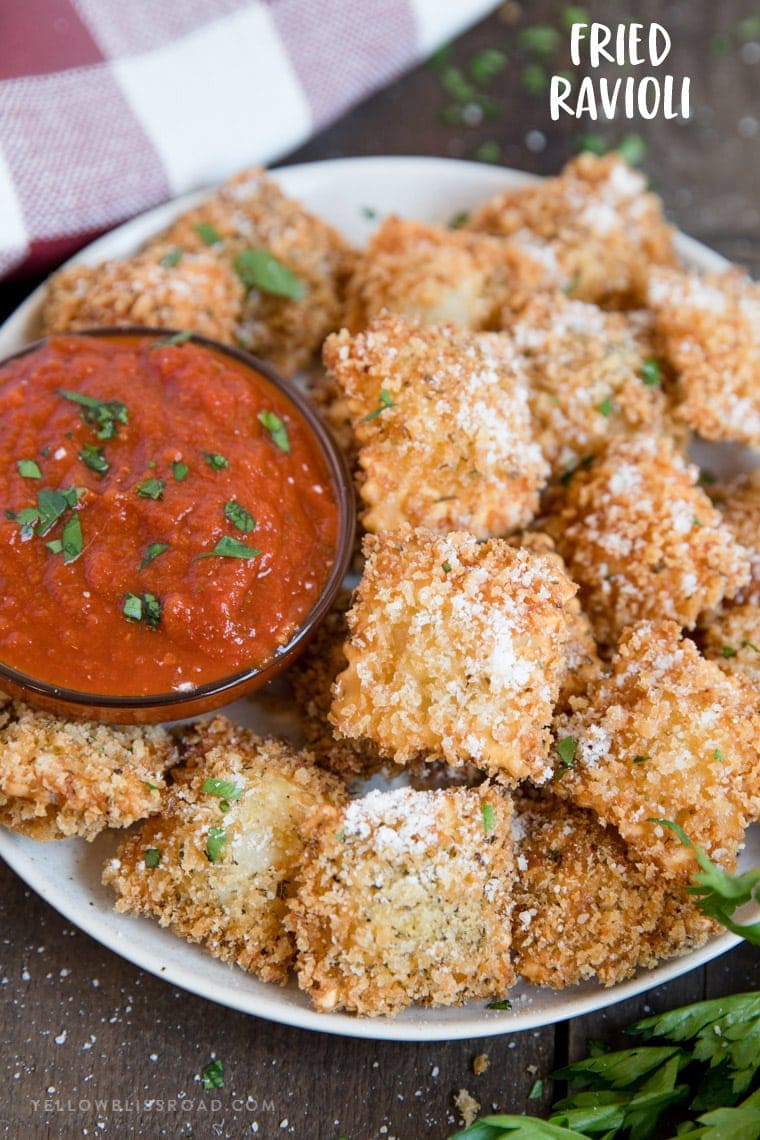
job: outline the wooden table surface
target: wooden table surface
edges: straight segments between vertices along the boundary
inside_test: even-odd
[[[107,1135],[277,1138],[290,1135],[315,1140],[445,1139],[458,1123],[451,1096],[463,1086],[488,1110],[542,1112],[552,1100],[549,1080],[541,1100],[526,1100],[534,1079],[584,1051],[587,1038],[616,1039],[620,1028],[651,1010],[760,986],[760,954],[746,945],[675,981],[599,1013],[535,1031],[483,1040],[418,1045],[365,1042],[288,1028],[236,1013],[174,988],[133,967],[74,929],[2,864],[0,868],[0,984],[1,1022],[0,1133],[12,1137]],[[551,124],[538,59],[517,45],[520,30],[530,25],[561,26],[562,3],[535,0],[529,5],[509,4],[453,44],[452,63],[463,69],[484,46],[506,51],[508,63],[487,89],[497,103],[492,117],[470,127],[455,123],[460,114],[434,68],[423,66],[378,94],[287,159],[299,162],[355,154],[427,154],[466,158],[488,155],[511,167],[552,174],[575,152],[579,135],[592,132],[616,143],[633,130],[647,145],[642,163],[674,223],[727,255],[760,273],[760,54],[757,4],[730,0],[715,5],[704,0],[599,0],[585,5],[592,16],[609,23],[632,18],[663,21],[673,37],[673,71],[692,76],[694,112],[691,122],[590,124],[569,119]],[[197,1076],[213,1055],[223,1058],[227,1085],[213,1095],[203,1092]],[[11,311],[32,285],[28,282],[0,284],[0,317]],[[491,1067],[478,1077],[471,1071],[474,1056],[487,1052]]]

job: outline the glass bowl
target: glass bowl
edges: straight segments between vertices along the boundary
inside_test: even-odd
[[[355,504],[352,478],[343,454],[313,407],[292,382],[285,381],[270,364],[242,350],[222,344],[204,336],[193,334],[192,342],[209,347],[260,374],[288,400],[306,422],[330,475],[338,508],[338,533],[335,558],[328,577],[313,606],[289,640],[265,664],[251,667],[187,689],[147,695],[125,696],[78,691],[39,680],[0,662],[0,690],[37,707],[62,715],[118,724],[145,724],[183,719],[207,713],[263,687],[296,659],[305,648],[329,611],[352,559],[355,525]],[[102,336],[170,338],[181,330],[131,326],[78,330],[58,335],[95,337]],[[0,368],[42,347],[49,338],[41,338],[1,361]]]

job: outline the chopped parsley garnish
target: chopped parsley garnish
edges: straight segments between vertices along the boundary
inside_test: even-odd
[[[574,737],[570,736],[566,736],[558,741],[555,748],[561,762],[557,770],[558,775],[574,767],[575,763],[575,759],[578,743]]]
[[[228,801],[235,801],[239,799],[243,791],[243,787],[237,784],[233,781],[216,778],[207,778],[201,786],[201,791]]]
[[[103,454],[103,449],[91,444],[85,444],[79,453],[79,457],[86,466],[100,475],[106,474],[110,468],[110,464]]]
[[[201,239],[205,245],[212,246],[221,243],[223,240],[222,236],[213,224],[208,222],[202,222],[197,224],[193,227],[195,232]]]
[[[129,621],[144,623],[149,629],[154,630],[159,626],[161,615],[161,602],[154,594],[146,593],[139,595],[128,593],[125,597],[122,609],[123,616]]]
[[[460,210],[451,217],[448,223],[448,227],[452,229],[459,229],[469,221],[470,215],[469,211],[464,210]]]
[[[544,1082],[541,1078],[537,1078],[533,1083],[528,1094],[528,1100],[539,1099],[542,1097],[544,1089]]]
[[[224,515],[237,529],[243,533],[249,533],[254,530],[256,526],[256,522],[252,515],[240,504],[235,500],[230,500],[225,503],[224,510]]]
[[[645,385],[650,386],[658,386],[661,384],[662,372],[659,362],[654,358],[647,358],[643,363],[641,369],[641,376]]]
[[[222,1063],[220,1059],[215,1059],[202,1069],[201,1077],[202,1085],[205,1090],[220,1088],[224,1087],[224,1073]]]
[[[609,417],[612,413],[614,409],[613,397],[609,395],[598,405],[598,412],[605,417]]]
[[[81,555],[83,548],[83,539],[79,515],[75,513],[70,516],[64,524],[62,538],[62,548],[64,564],[68,564],[74,561]]]
[[[512,1010],[512,1002],[508,999],[500,999],[486,1004],[486,1009],[495,1010]]]
[[[195,334],[190,330],[184,330],[178,332],[167,338],[154,342],[150,348],[157,348],[171,346],[180,346],[192,339]]]
[[[203,454],[206,464],[213,470],[218,471],[229,467],[229,460],[218,452],[210,452],[204,451]]]
[[[183,255],[183,250],[179,247],[175,247],[166,253],[160,260],[159,264],[163,267],[168,268],[172,268],[177,266],[181,260]]]
[[[172,472],[174,479],[178,482],[182,482],[189,472],[189,467],[184,463],[180,461],[172,463]]]
[[[692,521],[692,525],[697,528],[701,528],[704,524],[695,516],[693,516]]]
[[[633,763],[642,763],[651,760],[651,757],[648,755],[637,755],[633,757]]]
[[[42,473],[40,468],[36,461],[29,459],[22,459],[17,461],[17,468],[19,473],[23,478],[30,479],[42,479]]]
[[[442,563],[442,567],[443,571],[447,574],[451,572],[452,568],[450,562],[447,560]]]
[[[757,653],[760,653],[760,649],[752,642],[746,639],[742,640],[742,647],[748,648]]]
[[[155,542],[147,545],[146,549],[139,565],[139,570],[143,570],[149,565],[161,554],[170,548],[168,544]]]
[[[145,848],[144,857],[144,863],[147,868],[154,869],[159,865],[161,854],[160,849],[153,847]]]
[[[206,853],[210,862],[215,863],[218,861],[227,839],[226,833],[223,828],[216,826],[209,827],[206,846]]]
[[[268,410],[261,411],[257,418],[262,425],[269,434],[274,444],[282,451],[286,454],[290,454],[291,446],[286,426],[284,422],[275,412]]]
[[[136,489],[138,497],[147,498],[156,501],[162,498],[165,487],[165,481],[154,478],[149,478],[138,484]]]
[[[576,271],[569,280],[562,288],[562,292],[567,296],[571,296],[576,291],[581,280],[581,275],[580,271]]]
[[[21,535],[24,540],[35,534],[43,538],[67,510],[73,508],[85,492],[83,488],[77,488],[72,486],[62,491],[54,491],[44,488],[38,492],[36,507],[24,508],[17,512],[7,509],[5,513],[7,518],[18,523],[21,529]]]
[[[362,216],[368,220],[375,220],[378,216],[378,211],[373,207],[367,206],[363,206],[361,209]]]
[[[53,554],[58,554],[62,552],[63,548],[63,543],[61,539],[54,539],[45,543],[46,548]]]
[[[735,657],[738,651],[729,645],[723,645],[721,649],[721,656],[725,659],[729,659]]]
[[[379,396],[379,406],[363,417],[360,422],[364,423],[369,422],[379,417],[385,411],[396,406],[392,399],[390,394],[386,388],[381,388]]]
[[[714,760],[718,762],[723,763],[725,758],[721,749],[717,748],[713,750],[713,756]]]
[[[128,408],[119,400],[101,401],[89,396],[68,390],[59,390],[59,395],[68,400],[80,406],[82,418],[87,425],[97,429],[97,437],[104,440],[111,439],[116,436],[119,424],[128,425]]]
[[[144,780],[140,782],[149,790],[160,792],[161,789],[156,785],[148,781]]]
[[[251,560],[262,554],[259,549],[248,546],[229,536],[224,536],[217,543],[213,550],[196,556],[196,560],[212,557],[226,557]]]
[[[494,831],[496,823],[494,806],[489,803],[485,803],[482,808],[482,812],[483,828],[486,835],[488,835]]]
[[[305,295],[304,283],[287,267],[266,250],[241,250],[234,259],[234,269],[246,289],[256,288],[263,292],[293,300],[299,300]]]

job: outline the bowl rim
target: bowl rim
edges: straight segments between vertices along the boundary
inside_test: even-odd
[[[190,332],[186,340],[221,353],[257,372],[294,406],[308,425],[326,463],[336,496],[338,511],[338,531],[334,561],[326,582],[314,604],[289,640],[264,665],[245,669],[185,690],[127,696],[84,691],[56,685],[30,676],[0,661],[0,686],[4,678],[33,699],[52,700],[64,705],[101,711],[145,712],[166,709],[168,721],[173,711],[181,712],[183,706],[228,694],[233,699],[236,688],[258,678],[272,678],[306,644],[328,613],[346,575],[352,558],[356,525],[356,513],[353,480],[345,455],[312,404],[293,382],[287,380],[268,362],[239,347],[228,345],[190,330],[130,325],[126,326],[107,326],[47,334],[0,360],[0,369],[42,348],[55,338],[124,336],[138,338],[154,337],[163,341]]]

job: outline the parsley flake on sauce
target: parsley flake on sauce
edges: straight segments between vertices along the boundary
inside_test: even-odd
[[[209,828],[206,846],[206,853],[211,863],[216,863],[219,859],[227,838],[225,830],[217,826],[213,826]]]
[[[110,464],[103,454],[103,449],[91,444],[85,444],[79,453],[79,457],[86,466],[100,475],[105,475],[110,468]]]
[[[224,1072],[221,1060],[216,1058],[203,1068],[201,1075],[201,1081],[204,1089],[207,1090],[224,1087]]]
[[[273,411],[265,410],[258,414],[258,420],[269,434],[274,444],[285,454],[289,454],[291,450],[291,446],[286,426],[283,420]]]
[[[83,548],[83,539],[79,515],[75,512],[66,521],[63,528],[62,543],[63,560],[65,565],[74,561],[81,555]]]
[[[169,544],[156,542],[148,544],[140,563],[138,569],[143,570],[149,565],[161,554],[169,548]]]
[[[144,865],[150,869],[155,869],[159,864],[161,856],[161,853],[159,849],[154,847],[145,848],[144,857]]]
[[[241,250],[234,259],[234,270],[247,290],[255,288],[263,292],[293,300],[299,300],[305,295],[305,287],[302,281],[286,266],[265,249]]]
[[[28,479],[42,479],[42,473],[40,468],[36,461],[29,459],[22,459],[17,461],[16,466],[21,477]]]
[[[128,593],[125,597],[122,609],[123,616],[129,621],[143,623],[150,629],[154,630],[158,627],[161,616],[161,602],[154,594],[146,593],[139,595]]]
[[[229,536],[223,536],[217,543],[213,550],[196,556],[196,560],[212,557],[227,557],[251,560],[262,554],[259,549],[248,546]]]
[[[233,781],[216,778],[207,778],[201,786],[201,791],[213,796],[230,801],[235,801],[239,799],[244,789]]]
[[[224,515],[237,529],[243,533],[250,533],[256,528],[256,522],[252,515],[239,503],[235,500],[230,500],[225,503],[224,510]]]
[[[180,461],[172,463],[172,472],[174,479],[178,482],[183,482],[189,472],[189,467],[184,463]]]
[[[149,478],[138,484],[136,489],[138,497],[147,498],[153,500],[161,500],[165,486],[165,481],[154,478]]]
[[[172,346],[180,346],[192,339],[195,334],[190,330],[184,330],[178,332],[167,338],[155,342],[149,347],[154,348],[158,348]]]
[[[362,418],[361,423],[369,422],[377,418],[386,410],[396,406],[392,399],[390,394],[386,388],[381,388],[379,396],[379,406]]]
[[[125,404],[118,400],[102,401],[89,396],[68,390],[59,390],[59,395],[71,402],[80,405],[82,418],[86,424],[97,429],[97,437],[104,440],[114,438],[117,433],[119,424],[128,425],[128,410]]]
[[[496,823],[494,806],[489,803],[485,803],[482,808],[482,812],[483,828],[486,835],[490,834],[494,831]]]
[[[210,452],[204,451],[203,454],[205,460],[208,466],[213,470],[218,471],[229,467],[229,460],[218,452]]]

